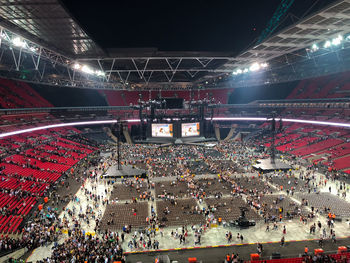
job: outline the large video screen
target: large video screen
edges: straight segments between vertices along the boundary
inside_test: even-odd
[[[198,122],[196,123],[182,123],[181,128],[182,137],[199,136],[200,134],[200,123]]]
[[[173,124],[152,124],[152,137],[173,137]]]

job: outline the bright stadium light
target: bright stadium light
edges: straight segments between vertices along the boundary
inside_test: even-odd
[[[329,40],[324,43],[324,48],[329,48],[331,46],[331,42]]]
[[[315,51],[319,50],[319,48],[317,44],[313,44],[311,48],[311,49],[314,53]]]
[[[73,66],[73,67],[75,70],[79,70],[81,67],[82,66],[78,63],[75,63]]]
[[[240,69],[238,69],[232,73],[234,74],[232,75],[238,75],[243,73],[244,72]]]
[[[247,73],[249,70],[250,69],[246,68],[243,70],[243,73]]]
[[[267,68],[268,67],[268,63],[264,62],[266,63],[262,63],[261,62],[260,67],[264,68]]]
[[[255,72],[253,71],[258,71],[260,69],[260,65],[256,62],[254,63],[250,66],[249,70]]]
[[[89,66],[85,65],[83,65],[81,69],[83,72],[89,74],[93,74],[94,72]]]
[[[16,38],[12,39],[12,42],[14,46],[19,47],[25,48],[26,46],[26,42],[24,41],[19,37],[14,37]]]
[[[105,73],[104,72],[100,70],[96,70],[95,73],[97,76],[105,76]]]
[[[343,39],[343,38],[340,34],[338,37],[333,39],[332,41],[332,45],[336,46],[341,44],[341,43]]]

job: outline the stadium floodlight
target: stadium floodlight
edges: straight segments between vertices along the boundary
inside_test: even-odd
[[[252,64],[249,69],[250,71],[255,72],[253,71],[257,71],[261,68],[260,67],[259,63],[256,62]]]
[[[30,47],[29,50],[34,53],[35,52],[37,51],[35,47]]]
[[[96,70],[95,73],[97,76],[105,76],[105,73],[104,72],[100,70]]]
[[[236,75],[238,75],[243,73],[244,72],[240,69],[238,69],[231,74]]]
[[[266,63],[262,63],[261,62],[260,67],[264,68],[267,68],[268,67],[268,63],[264,62]]]
[[[94,72],[89,66],[85,65],[83,65],[81,69],[83,72],[89,74],[93,74]]]
[[[79,70],[81,67],[82,66],[78,63],[75,63],[73,66],[73,67],[75,70]]]
[[[246,68],[243,70],[243,73],[247,73],[249,70],[250,69]]]
[[[344,38],[340,35],[337,36],[339,37],[334,38],[332,41],[332,45],[336,46],[341,44],[341,43],[343,39]]]
[[[331,42],[329,40],[324,43],[324,48],[329,48],[331,46]]]
[[[319,50],[319,48],[317,44],[313,44],[311,48],[311,49],[314,53],[315,51]]]
[[[12,39],[12,42],[14,46],[24,48],[26,47],[26,42],[24,41],[19,37],[14,37],[16,38]]]

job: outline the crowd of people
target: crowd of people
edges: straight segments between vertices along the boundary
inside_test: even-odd
[[[85,206],[73,193],[48,193],[50,202],[25,225],[20,239],[2,238],[0,244],[1,251],[11,250],[21,247],[34,248],[53,244],[51,256],[41,262],[81,262],[85,261],[104,262],[125,261],[124,249],[135,250],[160,249],[164,231],[162,218],[177,209],[181,210],[185,213],[200,214],[205,218],[205,223],[196,225],[184,225],[172,231],[169,236],[183,246],[191,245],[188,240],[193,240],[195,245],[200,245],[211,224],[222,223],[215,213],[222,205],[221,199],[227,197],[240,198],[246,202],[246,207],[258,213],[266,226],[266,231],[281,231],[281,246],[284,246],[287,230],[284,219],[299,218],[302,224],[310,224],[310,234],[319,234],[323,241],[328,238],[336,242],[334,227],[335,222],[331,220],[328,228],[315,219],[319,210],[303,209],[309,205],[306,199],[300,204],[290,200],[294,196],[295,186],[302,181],[304,191],[315,192],[328,183],[324,180],[334,180],[331,174],[325,179],[319,180],[310,168],[308,172],[300,171],[298,180],[290,173],[279,173],[272,175],[287,178],[286,185],[292,187],[285,189],[275,184],[270,175],[251,173],[250,166],[251,160],[264,157],[266,153],[254,150],[253,146],[235,142],[221,142],[212,148],[189,146],[179,146],[159,147],[122,144],[122,164],[129,164],[147,169],[149,176],[147,180],[129,179],[122,179],[118,185],[135,194],[131,199],[132,202],[150,202],[150,214],[146,217],[147,227],[136,230],[126,223],[124,228],[119,231],[101,230],[99,226],[106,206],[121,202],[118,197],[118,191],[112,191],[116,183],[99,178],[102,172],[110,165],[115,164],[116,156],[111,157],[94,169],[80,171],[77,183],[82,185],[80,189],[84,197]],[[183,196],[166,192],[160,197],[153,195],[156,185],[155,180],[162,177],[171,177],[175,187],[180,183],[186,186],[186,197],[196,200],[198,206],[174,208]],[[235,239],[232,231],[227,230],[225,237],[228,243],[236,242],[244,243],[243,233],[238,233]],[[157,212],[154,204],[155,200],[170,201],[171,206],[165,207],[160,216]],[[238,254],[233,253],[227,262],[241,262]],[[54,206],[62,206],[68,202],[72,204],[61,213]],[[267,201],[265,197],[282,190],[287,194],[279,194]],[[205,207],[205,201],[209,198],[218,201],[213,205]],[[64,188],[68,190],[69,184],[56,183],[55,189]],[[194,174],[210,174],[216,177],[205,177],[199,180]],[[106,189],[100,193],[97,189],[101,183]],[[347,188],[342,182],[338,187],[343,191]],[[112,215],[108,225],[112,226],[114,215]],[[228,206],[225,212],[232,213]],[[262,246],[258,246],[258,250],[262,253]],[[84,229],[91,229],[92,234]],[[247,174],[242,177],[242,171]]]

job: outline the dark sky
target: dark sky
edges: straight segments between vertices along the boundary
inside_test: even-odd
[[[103,48],[138,48],[153,47],[163,51],[222,51],[239,52],[243,50],[257,38],[266,26],[281,0],[213,0],[209,1],[191,0],[184,1],[180,0],[170,0],[156,1],[147,0],[141,1],[123,0],[96,0],[92,1],[82,0],[61,0],[64,5],[91,37]],[[299,17],[316,2],[315,8],[321,8],[334,0],[295,0],[290,10],[295,15]]]

